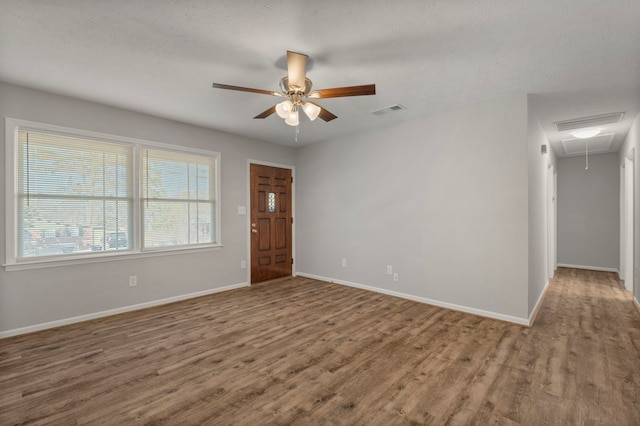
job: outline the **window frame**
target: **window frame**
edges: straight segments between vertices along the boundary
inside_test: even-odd
[[[221,232],[221,197],[220,192],[221,156],[219,152],[120,136],[6,117],[5,124],[5,257],[4,269],[8,271],[120,260],[142,257],[164,256],[203,251],[218,250],[222,249]],[[133,150],[132,167],[132,190],[133,204],[131,222],[131,250],[108,252],[76,253],[67,255],[43,256],[28,258],[18,258],[18,137],[19,129],[25,129],[74,137],[94,139],[98,141],[131,146]],[[143,195],[140,152],[142,148],[157,149],[210,157],[213,161],[214,171],[213,176],[214,182],[211,188],[213,195],[214,242],[188,245],[170,246],[160,248],[142,249],[142,230],[144,225],[141,206]]]
[[[192,151],[179,150],[174,147],[169,148],[156,146],[145,145],[139,145],[137,152],[138,156],[139,178],[139,196],[138,198],[140,210],[140,237],[138,241],[141,244],[140,251],[146,252],[176,249],[183,247],[190,248],[215,244],[217,242],[209,243],[195,243],[183,245],[169,246],[154,246],[144,247],[145,239],[145,228],[144,217],[145,211],[143,203],[147,201],[157,202],[158,200],[169,201],[169,198],[162,198],[152,199],[146,194],[145,179],[143,175],[144,164],[146,160],[142,154],[142,149],[149,150],[161,151],[165,153],[170,153],[203,156],[201,153],[196,153]],[[212,215],[212,219],[217,223],[214,227],[213,232],[215,239],[219,240],[219,231],[218,226],[219,218],[216,209],[219,205],[217,196],[219,192],[217,185],[218,180],[217,173],[219,166],[218,158],[211,155],[203,155],[212,161],[214,172],[210,178],[213,181],[209,188],[214,192],[211,202],[213,204]],[[186,199],[175,200],[173,201],[184,203],[203,202],[186,197]]]

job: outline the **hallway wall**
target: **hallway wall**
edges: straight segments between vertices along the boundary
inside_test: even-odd
[[[617,271],[619,263],[619,231],[620,221],[619,198],[619,157],[617,153],[589,156],[589,169],[585,171],[585,156],[558,158],[558,266],[569,266],[589,269]]]

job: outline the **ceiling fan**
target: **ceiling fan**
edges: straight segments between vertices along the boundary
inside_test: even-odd
[[[327,122],[338,117],[309,99],[319,99],[368,95],[375,95],[375,84],[324,89],[311,91],[312,83],[310,79],[306,77],[306,64],[308,56],[300,53],[287,51],[287,63],[288,75],[282,78],[279,83],[281,92],[235,86],[217,83],[212,84],[213,88],[232,90],[276,96],[285,98],[285,100],[273,106],[253,118],[258,119],[263,119],[271,115],[275,112],[290,126],[299,126],[299,120],[298,112],[301,108],[312,122],[318,117]]]

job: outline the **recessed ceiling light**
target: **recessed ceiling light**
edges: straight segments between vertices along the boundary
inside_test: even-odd
[[[602,131],[599,129],[585,129],[587,130],[583,130],[577,131],[572,133],[574,137],[581,139],[584,139],[593,137],[599,134]]]

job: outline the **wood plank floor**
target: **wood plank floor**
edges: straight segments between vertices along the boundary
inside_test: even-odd
[[[534,328],[528,328],[361,290],[302,278],[289,278],[137,312],[129,313],[0,341],[0,424],[104,424],[108,425],[283,424],[479,424],[532,425],[555,424],[640,425],[640,315],[614,274],[561,268],[551,284]]]

